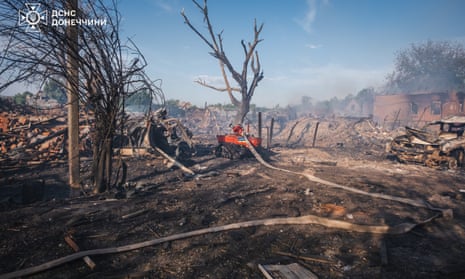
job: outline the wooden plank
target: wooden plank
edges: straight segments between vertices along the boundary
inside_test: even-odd
[[[74,241],[70,236],[65,236],[65,241],[75,252],[79,252],[80,250],[79,246]],[[84,261],[88,266],[92,271],[94,269],[96,265],[89,256],[84,256],[83,259]]]
[[[259,265],[259,268],[267,279],[319,279],[314,273],[298,264],[299,263],[293,263],[286,265]]]
[[[267,279],[273,279],[273,278],[265,268],[263,265],[259,264],[258,265],[259,270],[263,273],[263,274],[266,278]]]
[[[147,148],[143,147],[139,148],[139,147],[123,147],[119,149],[120,154],[123,156],[144,156],[149,154]]]

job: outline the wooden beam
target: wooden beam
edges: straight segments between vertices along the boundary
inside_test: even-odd
[[[78,93],[79,71],[79,67],[77,54],[78,42],[78,26],[69,24],[67,27],[67,61],[66,65],[67,77],[67,86],[66,84],[68,103],[68,152],[69,174],[69,183],[72,188],[80,189],[80,173],[79,150],[79,102]],[[67,0],[67,9],[76,11],[78,7],[78,0]]]

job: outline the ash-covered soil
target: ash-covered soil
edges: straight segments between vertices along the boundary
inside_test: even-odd
[[[313,215],[365,225],[395,225],[406,222],[420,222],[435,215],[433,211],[396,202],[364,196],[310,181],[305,177],[267,168],[253,158],[235,161],[214,157],[213,152],[214,145],[214,136],[202,138],[199,154],[186,165],[199,175],[194,176],[186,175],[178,168],[167,168],[162,158],[154,156],[125,159],[128,166],[128,182],[126,186],[106,194],[70,197],[67,185],[67,166],[63,164],[43,165],[14,168],[10,166],[1,169],[0,203],[0,275],[38,265],[74,253],[63,238],[70,235],[82,250],[115,247],[132,244],[190,231],[256,219]],[[308,172],[326,180],[365,191],[427,201],[436,207],[453,209],[453,219],[438,218],[401,235],[359,233],[317,225],[290,225],[260,226],[206,234],[163,243],[125,252],[90,256],[97,266],[92,270],[80,259],[37,273],[29,278],[264,278],[258,268],[258,264],[297,263],[310,270],[320,278],[465,278],[465,225],[464,196],[459,190],[464,188],[465,177],[462,171],[437,170],[415,165],[406,165],[387,160],[381,145],[358,146],[342,145],[311,148],[307,146],[287,147],[285,141],[271,149],[268,161],[275,166],[299,172]],[[40,200],[35,201],[29,196],[22,202],[30,183],[38,183]],[[88,171],[88,161],[82,161],[82,169],[84,176]]]

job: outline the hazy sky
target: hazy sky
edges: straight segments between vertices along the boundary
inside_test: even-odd
[[[265,77],[256,89],[252,103],[262,106],[285,106],[290,103],[299,103],[303,94],[319,100],[355,94],[367,87],[380,87],[385,81],[386,75],[392,71],[396,52],[427,40],[459,42],[465,45],[465,1],[457,0],[278,0],[208,0],[210,17],[216,33],[223,31],[225,51],[237,69],[241,70],[243,60],[242,39],[249,43],[253,38],[253,22],[265,23],[261,35],[262,41],[257,47]],[[220,103],[229,103],[226,94],[203,87],[193,81],[200,77],[219,85],[222,80],[218,63],[209,53],[208,47],[185,25],[180,12],[183,8],[193,24],[201,30],[206,31],[201,13],[191,0],[120,0],[119,8],[123,18],[122,27],[123,37],[131,37],[140,48],[149,63],[148,72],[152,79],[163,79],[162,87],[167,98],[189,101],[197,105]],[[204,0],[198,0],[202,5]]]

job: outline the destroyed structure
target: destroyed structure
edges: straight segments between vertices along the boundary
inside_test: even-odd
[[[387,272],[395,275],[408,273],[417,275],[419,267],[436,272],[454,272],[462,266],[461,262],[455,266],[430,263],[438,258],[422,257],[438,239],[430,230],[442,230],[444,225],[459,227],[460,219],[454,220],[451,208],[459,211],[463,201],[450,194],[452,188],[441,181],[449,178],[455,190],[461,182],[456,174],[412,166],[400,166],[386,160],[385,145],[405,130],[401,127],[392,131],[375,124],[371,117],[321,117],[301,115],[295,119],[285,118],[285,112],[271,111],[262,114],[264,146],[275,152],[271,160],[249,160],[233,161],[214,157],[215,135],[230,124],[227,114],[218,109],[186,111],[183,117],[169,117],[167,110],[161,109],[147,115],[128,114],[114,153],[129,156],[126,161],[131,172],[127,183],[117,192],[47,203],[41,199],[23,199],[23,208],[9,209],[3,214],[9,221],[5,223],[3,248],[19,255],[32,254],[31,258],[23,257],[29,267],[69,255],[78,244],[82,251],[114,246],[115,252],[121,244],[139,248],[133,252],[98,256],[88,254],[85,266],[80,259],[44,272],[44,278],[57,272],[76,272],[82,277],[99,272],[127,272],[134,276],[141,274],[158,278],[198,278],[213,274],[226,279],[233,271],[236,278],[244,278],[250,275],[283,273],[298,271],[306,275],[313,274],[319,278],[377,277]],[[66,120],[64,116],[34,111],[19,114],[4,111],[1,123],[6,130],[0,134],[5,145],[0,160],[5,169],[23,164],[40,164],[46,160],[65,163]],[[192,157],[188,166],[196,171],[186,175],[176,168],[168,168],[159,156],[141,156],[158,149],[182,160],[182,148],[186,147],[187,155],[193,155],[199,142],[210,148],[210,153]],[[81,152],[91,152],[92,115],[81,115]],[[47,191],[52,181],[37,179],[32,184],[13,177],[2,181],[21,186],[24,195],[32,187]],[[31,246],[21,241],[26,233],[49,249],[31,251]],[[2,272],[23,272],[15,257],[6,261]],[[450,256],[450,249],[434,250],[434,256],[440,254],[446,260],[456,258],[464,244],[460,239],[460,247]],[[455,121],[443,125],[444,131],[455,132],[457,140],[462,134]],[[243,127],[248,134],[259,135],[254,121]],[[203,124],[198,129],[207,133],[202,135],[188,128],[190,121]],[[1,204],[6,208],[11,206],[14,194]],[[143,249],[139,243],[161,243]],[[414,263],[403,263],[407,255],[415,259]],[[277,260],[283,265],[265,264]],[[405,247],[406,243],[414,243],[415,248]],[[356,198],[362,192],[366,197]],[[400,193],[402,198],[391,196]],[[185,235],[197,235],[189,239]],[[301,265],[292,264],[298,260]]]
[[[465,115],[464,105],[465,93],[461,92],[452,91],[450,92],[417,92],[408,94],[380,95],[375,96],[373,107],[373,119],[380,125],[392,129],[404,126],[416,127],[420,128],[430,122],[439,120],[448,116]]]
[[[28,96],[24,105],[15,104],[12,98],[6,97],[0,98],[0,162],[2,166],[21,164],[35,165],[45,162],[57,162],[64,163],[67,155],[67,120],[64,107],[52,99],[44,99],[43,94],[40,90],[36,95]],[[195,152],[192,140],[192,133],[176,118],[169,117],[165,108],[160,109],[148,115],[133,113],[127,114],[115,138],[115,154],[130,155],[139,154],[143,149],[154,148],[159,148],[168,155],[182,159],[189,158]],[[81,157],[90,157],[92,153],[92,142],[94,117],[90,111],[81,110],[79,117],[80,121],[79,125],[80,153]]]
[[[406,127],[406,133],[395,138],[388,147],[388,151],[401,162],[410,162],[423,164],[430,167],[443,167],[451,169],[465,166],[465,139],[463,136],[465,129],[465,116],[454,116],[448,118],[432,122],[426,129],[422,130]]]
[[[189,159],[195,152],[195,148],[192,139],[193,133],[181,123],[178,118],[167,118],[167,112],[165,108],[160,109],[146,116],[134,116],[130,117],[125,125],[124,132],[119,142],[118,151],[124,155],[136,155],[142,149],[145,154],[150,148],[160,149],[169,155],[173,156],[177,159],[183,161]]]
[[[363,114],[371,109],[373,114],[363,117],[317,117],[308,112],[302,111],[298,113],[290,107],[283,109],[274,109],[260,113],[262,118],[262,146],[266,148],[276,145],[291,147],[315,147],[368,149],[373,153],[381,155],[388,145],[391,152],[400,146],[405,147],[407,136],[402,136],[405,132],[403,126],[410,125],[406,132],[411,134],[412,128],[417,129],[434,120],[439,121],[445,115],[463,115],[464,94],[459,92],[448,93],[423,93],[375,96],[371,105],[365,100],[358,101],[353,99],[341,113],[346,114]],[[195,154],[195,145],[192,138],[193,134],[215,136],[230,133],[234,111],[225,110],[217,106],[207,106],[203,109],[195,107],[172,109],[179,114],[168,117],[166,109],[160,109],[149,116],[131,113],[124,124],[123,134],[118,135],[115,144],[116,151],[126,156],[134,156],[146,154],[148,149],[156,147],[179,160],[186,160]],[[0,128],[2,132],[1,159],[4,164],[12,164],[20,162],[31,164],[35,161],[48,160],[63,161],[66,154],[65,139],[66,120],[61,108],[40,108],[34,107],[23,113],[3,111],[0,115]],[[81,142],[80,151],[85,156],[90,156],[91,152],[92,115],[81,115]],[[252,111],[246,120],[245,127],[250,135],[258,137],[258,111]],[[423,159],[415,161],[431,165],[444,165],[444,159],[434,163]],[[411,162],[412,160],[398,159],[402,162]],[[462,167],[460,159],[455,165]],[[416,154],[421,149],[416,148]]]

